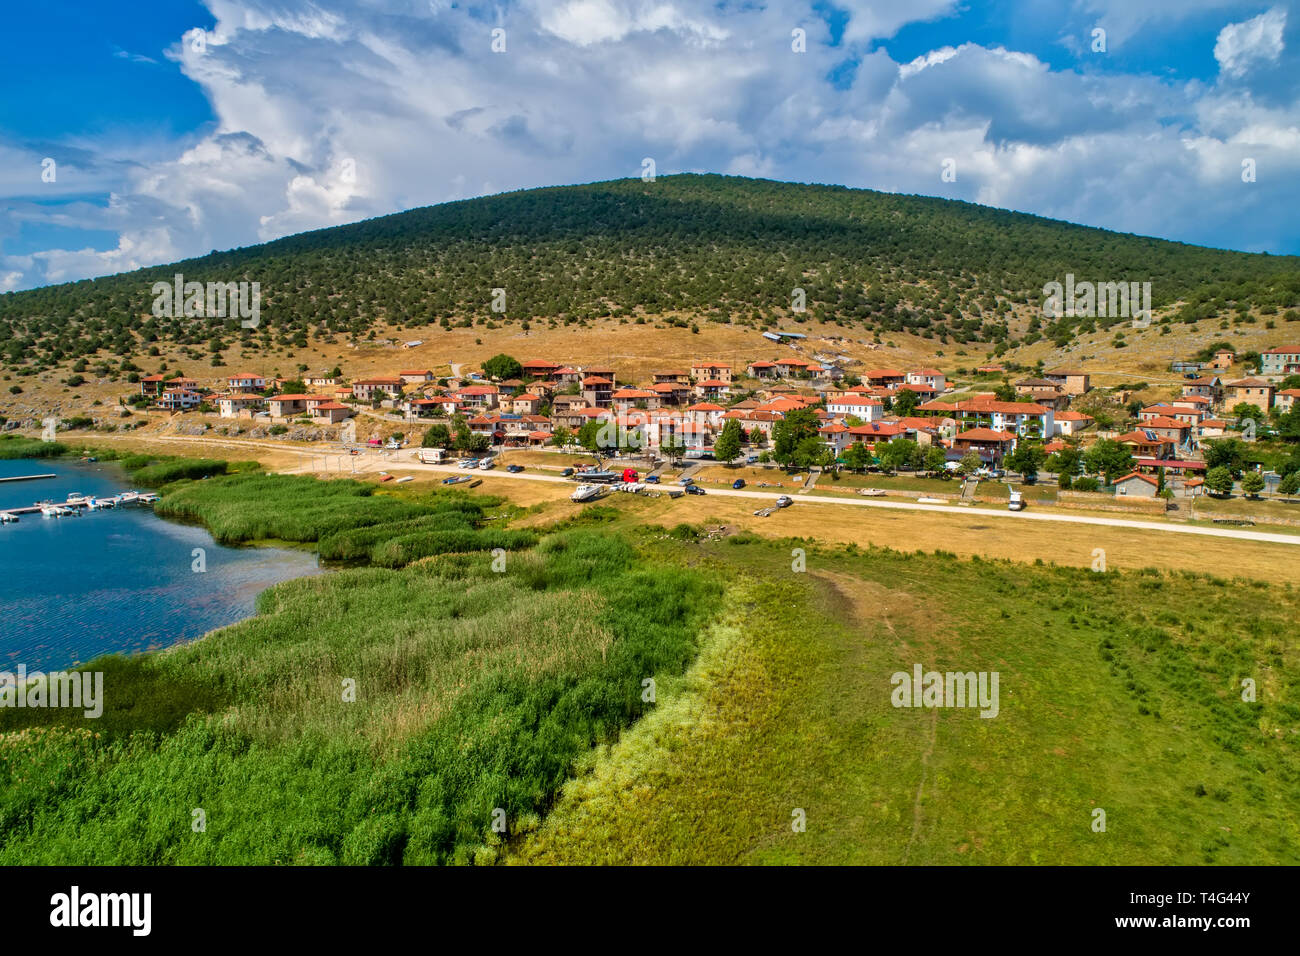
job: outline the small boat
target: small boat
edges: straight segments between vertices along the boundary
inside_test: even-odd
[[[153,504],[160,500],[160,496],[155,493],[146,493],[138,496],[137,501],[142,504]]]
[[[404,476],[396,479],[396,483],[403,483],[408,482],[413,480],[413,476]]]
[[[860,495],[872,497],[886,496],[886,490],[875,488],[862,488],[857,491]]]
[[[19,521],[19,517],[8,512],[0,512],[0,523],[16,523]]]
[[[603,490],[602,486],[593,484],[581,484],[570,495],[571,500],[579,503],[588,501],[598,497]]]
[[[37,503],[43,517],[57,517],[59,514],[59,509],[55,506],[47,502],[48,503]]]

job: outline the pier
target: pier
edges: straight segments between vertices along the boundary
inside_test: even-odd
[[[58,476],[54,474],[40,474],[35,475],[4,477],[0,478],[0,482],[13,482],[33,480],[44,479],[51,479]]]
[[[29,506],[0,509],[0,521],[16,520],[21,515],[41,514],[47,509],[52,508],[80,514],[82,509],[91,510],[102,510],[130,504],[149,505],[157,501],[159,496],[154,493],[129,491],[106,497],[73,495],[68,500],[60,502],[52,501],[39,502]],[[50,515],[56,517],[60,515]]]

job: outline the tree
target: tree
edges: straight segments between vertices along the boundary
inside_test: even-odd
[[[483,362],[483,373],[492,379],[503,380],[519,378],[522,374],[522,366],[520,362],[507,354],[501,353]]]
[[[595,420],[587,420],[580,428],[577,435],[578,444],[589,451],[597,452],[601,449],[599,444],[601,429],[601,424]]]
[[[959,463],[961,473],[964,475],[970,475],[983,466],[983,462],[978,452],[971,450],[964,454]]]
[[[1244,443],[1240,439],[1232,438],[1218,440],[1204,443],[1204,455],[1207,468],[1225,467],[1233,474],[1239,472],[1246,459],[1247,450]]]
[[[824,461],[824,453],[827,449],[826,444],[815,435],[810,435],[801,439],[792,456],[792,464],[799,468],[806,468]]]
[[[1263,414],[1258,407],[1250,403],[1244,402],[1240,402],[1233,408],[1231,413],[1240,425],[1248,420],[1258,422]]]
[[[917,394],[909,389],[899,389],[894,396],[892,411],[896,416],[905,417],[912,416],[919,402]]]
[[[1022,440],[1018,442],[1015,448],[1004,460],[1004,466],[1021,474],[1025,479],[1030,480],[1034,479],[1045,462],[1046,456],[1041,445],[1037,443]]]
[[[677,459],[685,449],[685,444],[682,438],[675,434],[670,434],[662,438],[660,444],[660,451],[666,457],[670,459]]]
[[[1280,483],[1278,489],[1280,493],[1290,496],[1300,493],[1300,472],[1294,472],[1284,477]]]
[[[796,449],[808,437],[816,438],[820,424],[815,412],[806,408],[791,410],[785,414],[784,418],[776,423],[773,429],[773,458],[782,465],[794,463]]]
[[[738,419],[728,419],[715,442],[714,453],[717,460],[728,464],[739,455],[741,446],[741,427]]]
[[[877,447],[877,456],[882,467],[893,473],[899,468],[914,461],[918,447],[915,441],[901,437],[897,437]]]
[[[854,471],[863,471],[871,465],[873,459],[870,452],[861,441],[852,443],[843,454],[846,466]]]
[[[1077,446],[1067,445],[1066,447],[1055,452],[1045,460],[1044,466],[1048,471],[1061,476],[1073,477],[1078,475],[1084,456]]]
[[[1231,472],[1225,465],[1208,469],[1204,479],[1205,488],[1211,493],[1217,495],[1228,495],[1232,492],[1234,479]]]
[[[921,467],[927,472],[932,473],[943,472],[946,462],[946,455],[943,449],[937,446],[932,445],[925,448],[923,451]]]
[[[1084,455],[1084,466],[1090,474],[1103,474],[1107,481],[1111,482],[1129,473],[1133,467],[1133,457],[1128,447],[1112,439],[1102,439],[1089,448]]]
[[[995,387],[994,392],[996,400],[1003,402],[1014,402],[1018,398],[1014,387],[1010,384],[1004,383]]]
[[[447,448],[451,441],[451,433],[446,424],[438,423],[431,426],[425,433],[422,442],[422,448]]]
[[[570,429],[562,425],[557,425],[553,430],[550,444],[554,446],[563,448],[571,443],[573,439]]]
[[[1254,498],[1264,490],[1265,483],[1263,476],[1259,472],[1252,471],[1245,474],[1242,480],[1242,489],[1248,497]]]

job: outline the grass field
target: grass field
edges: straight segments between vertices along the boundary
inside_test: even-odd
[[[656,709],[614,745],[595,752],[538,831],[515,843],[510,860],[520,863],[724,863],[985,864],[1300,863],[1300,828],[1293,810],[1300,795],[1300,756],[1297,752],[1297,594],[1291,589],[1159,574],[1106,574],[881,551],[808,551],[806,573],[793,573],[787,545],[723,541],[695,546],[690,560],[725,568],[732,585],[695,665],[683,681],[661,690]],[[917,663],[929,669],[1000,672],[1000,711],[992,720],[962,709],[894,709],[889,676]],[[1240,679],[1250,675],[1260,684],[1259,704],[1240,701]],[[1106,832],[1092,830],[1096,808],[1106,812]],[[792,828],[799,810],[807,821],[805,833]]]

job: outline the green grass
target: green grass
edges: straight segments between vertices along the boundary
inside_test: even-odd
[[[790,544],[753,543],[697,545],[690,560],[707,566],[725,559],[729,593],[686,678],[660,689],[657,708],[616,744],[593,753],[541,829],[512,845],[511,861],[535,863],[1170,864],[1294,864],[1300,861],[1299,658],[1295,625],[1300,609],[1294,589],[1193,575],[1119,574],[872,550],[809,550],[806,574],[791,573]],[[1001,713],[991,720],[960,709],[894,709],[888,677],[917,663],[936,670],[999,671]],[[1249,676],[1258,681],[1258,703],[1242,702],[1240,681]],[[1092,810],[1107,811],[1107,832],[1092,832]],[[796,808],[806,812],[807,832],[791,830]]]
[[[47,442],[35,439],[12,435],[0,435],[0,460],[11,459],[34,459],[60,457],[68,453],[68,447],[61,442]]]
[[[0,733],[0,863],[193,864],[489,862],[502,841],[490,825],[499,807],[511,833],[533,827],[581,756],[596,744],[612,741],[644,711],[642,680],[682,673],[720,590],[707,575],[648,561],[623,538],[577,529],[547,536],[530,549],[507,555],[503,568],[484,553],[445,554],[399,570],[365,567],[285,583],[261,595],[258,616],[164,653],[94,662],[86,670],[106,669],[104,719],[87,721],[78,711],[25,711]],[[288,493],[315,515],[316,529],[388,517],[394,505],[435,508],[361,493],[349,483],[316,483],[329,490],[315,495],[297,479],[214,479],[177,488],[164,499],[222,524],[230,535],[307,531],[296,517],[232,520],[231,502]],[[522,545],[535,534],[490,529],[428,533],[479,536],[491,543]],[[446,501],[443,517],[472,508],[473,501],[460,497]],[[192,811],[203,809],[206,831],[191,830]]]

